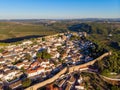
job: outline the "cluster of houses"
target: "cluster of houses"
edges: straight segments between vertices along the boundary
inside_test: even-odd
[[[81,49],[86,48],[92,45],[92,44],[93,43],[88,41],[84,42],[80,40],[73,40],[69,39],[74,35],[70,33],[68,34],[60,33],[62,34],[58,34],[50,36],[45,36],[44,39],[42,38],[43,37],[32,40],[23,41],[22,43],[15,45],[10,45],[5,47],[3,52],[1,53],[0,54],[0,82],[4,82],[8,83],[8,85],[12,83],[10,82],[14,82],[14,83],[20,80],[20,77],[24,74],[28,75],[27,76],[27,78],[36,78],[36,76],[42,75],[41,79],[45,77],[54,70],[61,66],[61,63],[63,63],[75,65],[79,62],[88,62],[89,60],[93,60],[93,58],[89,56],[87,56],[82,53],[81,54]],[[44,49],[51,55],[51,58],[49,59],[43,59],[39,58],[39,60],[38,60],[36,55],[39,50]]]
[[[72,72],[74,73],[70,73],[66,75],[62,75],[55,81],[55,85],[57,85],[58,89],[59,90],[59,89],[64,90],[85,90],[85,87],[83,78],[80,74],[79,72]]]

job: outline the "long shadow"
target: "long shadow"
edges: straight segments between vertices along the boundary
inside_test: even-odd
[[[0,43],[12,43],[20,41],[27,39],[36,38],[46,36],[44,35],[29,35],[31,36],[27,36],[21,37],[13,38],[2,40],[0,40]]]

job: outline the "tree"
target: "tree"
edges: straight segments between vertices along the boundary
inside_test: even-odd
[[[45,41],[45,38],[42,38],[42,41]]]
[[[36,58],[41,58],[42,56],[42,52],[37,52],[36,56],[38,57]]]
[[[30,54],[26,54],[25,57],[25,59],[30,60],[31,60],[32,56],[31,58]]]
[[[2,47],[0,50],[0,52],[1,54],[4,50]]]
[[[21,67],[21,70],[24,74],[25,70],[24,67]]]
[[[119,90],[120,88],[117,86],[113,86],[112,85],[111,90]]]
[[[47,50],[43,50],[39,52],[37,52],[37,56],[36,54],[37,58],[46,59],[50,59],[51,57],[51,56],[48,52],[47,54]]]
[[[25,89],[25,87],[29,87],[31,84],[31,80],[28,78],[27,78],[22,81],[22,85]]]

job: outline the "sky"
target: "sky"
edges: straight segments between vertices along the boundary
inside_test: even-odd
[[[0,19],[67,19],[84,18],[120,18],[120,0],[0,0]]]

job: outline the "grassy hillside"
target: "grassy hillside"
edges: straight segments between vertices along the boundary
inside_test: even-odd
[[[61,30],[59,23],[57,27],[57,23],[56,25],[51,25],[37,24],[29,24],[25,23],[11,22],[0,22],[0,40],[11,38],[20,37],[32,35],[48,35],[57,33],[62,31],[62,28]],[[64,27],[63,28],[64,30]]]
[[[76,31],[80,30],[84,31],[88,32],[88,33],[89,35],[88,34],[87,39],[91,40],[92,41],[98,45],[98,47],[99,45],[98,50],[102,50],[102,48],[104,48],[110,51],[112,51],[112,55],[107,58],[103,58],[105,59],[98,62],[96,62],[94,66],[96,67],[94,68],[98,68],[99,72],[104,75],[109,76],[113,75],[110,73],[115,73],[117,74],[113,76],[116,78],[118,78],[118,75],[120,75],[120,23],[101,23],[91,22],[86,24],[89,24],[87,25],[82,23],[82,26],[81,24],[73,25],[72,28],[72,32],[73,30]],[[88,30],[88,28],[91,27],[89,33]]]
[[[100,73],[107,76],[111,76],[113,74],[111,74],[112,72],[117,74],[113,76],[117,78],[118,75],[120,75],[120,23],[112,23],[110,24],[106,23],[108,24],[102,23],[90,23],[90,24],[92,27],[92,34],[90,34],[87,38],[96,43],[99,45],[99,48],[104,48],[110,51],[112,51],[112,55],[110,57],[106,58],[103,58],[105,59],[95,63],[95,67],[97,67]]]
[[[106,82],[102,79],[104,78],[102,78],[97,74],[95,73],[83,72],[81,74],[84,80],[83,84],[84,82],[85,84],[86,90],[120,90],[119,88],[120,88],[119,86],[113,85],[112,85],[106,81]]]

